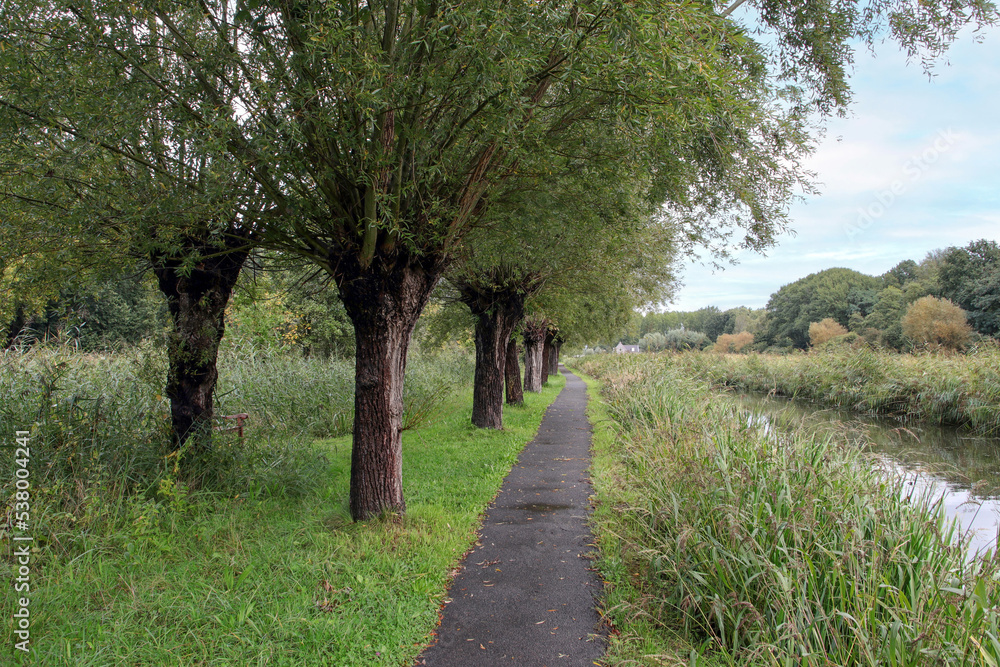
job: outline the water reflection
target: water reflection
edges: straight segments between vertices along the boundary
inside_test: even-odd
[[[996,548],[998,528],[1000,524],[1000,438],[972,437],[957,429],[861,415],[841,410],[813,408],[808,404],[781,398],[748,394],[733,394],[732,399],[739,408],[764,418],[769,426],[802,426],[818,432],[831,431],[877,454],[887,468],[898,470],[907,476],[907,482],[916,493],[929,493],[940,499],[947,516],[957,519],[961,530],[971,532],[970,550],[974,553]]]

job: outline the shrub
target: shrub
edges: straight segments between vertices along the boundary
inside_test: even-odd
[[[656,352],[665,350],[680,351],[695,349],[702,349],[708,345],[708,337],[702,332],[683,329],[673,329],[665,333],[653,332],[646,335],[638,343],[641,349],[651,352]]]
[[[826,318],[818,322],[811,323],[809,327],[809,332],[810,344],[814,347],[818,346],[836,337],[849,333],[846,328],[831,318]]]
[[[744,331],[736,334],[723,334],[718,337],[715,344],[714,351],[720,353],[738,353],[742,351],[754,342],[754,337],[752,333]]]
[[[667,343],[666,337],[661,332],[651,332],[640,339],[638,343],[640,349],[649,352],[657,352],[666,349]]]
[[[968,343],[972,334],[972,330],[968,323],[965,311],[947,299],[941,299],[931,296],[924,296],[909,306],[902,320],[903,334],[916,345],[932,349],[941,349],[956,350],[963,349]]]
[[[864,337],[855,332],[849,332],[845,334],[831,338],[816,346],[816,349],[825,351],[851,349],[856,349],[870,346],[870,342]]]

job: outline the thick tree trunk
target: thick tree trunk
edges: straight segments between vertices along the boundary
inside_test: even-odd
[[[558,374],[558,368],[560,351],[562,340],[557,334],[553,339],[549,351],[549,373],[553,375]]]
[[[503,401],[503,378],[506,347],[503,341],[504,328],[494,314],[482,314],[477,319],[475,333],[476,357],[472,414],[471,421],[476,427],[485,428],[502,429],[503,425],[502,411]],[[508,339],[510,333],[506,331]]]
[[[526,322],[523,335],[525,350],[524,392],[540,392],[542,388],[542,381],[543,351],[546,327],[534,323]]]
[[[502,409],[504,400],[504,385],[507,344],[516,325],[523,313],[523,299],[521,303],[512,307],[508,304],[497,304],[493,311],[479,315],[476,326],[476,364],[473,400],[472,423],[481,428],[503,429]]]
[[[520,367],[518,347],[516,337],[511,335],[508,342],[505,363],[506,404],[511,405],[523,405],[523,393],[521,381]]]
[[[514,329],[523,316],[525,296],[523,287],[517,282],[505,283],[500,275],[488,274],[479,278],[454,281],[463,301],[476,317],[476,360],[472,416],[472,423],[481,428],[503,429],[504,380],[508,342]]]
[[[551,346],[554,335],[551,329],[547,329],[546,331],[542,349],[541,366],[541,375],[542,385],[546,384],[550,373],[550,366]]]
[[[235,247],[227,250],[194,241],[174,255],[152,257],[153,265],[160,289],[167,299],[170,321],[167,348],[169,364],[165,394],[169,398],[174,445],[179,449],[186,447],[188,456],[200,457],[210,449],[214,408],[214,391],[218,377],[217,366],[218,349],[225,330],[224,312],[248,253],[245,248]],[[187,269],[185,259],[195,253],[201,254],[200,260],[193,268]]]
[[[404,377],[408,347],[414,326],[441,274],[440,262],[410,257],[398,250],[391,258],[375,257],[370,267],[345,266],[349,261],[346,257],[338,266],[337,283],[345,308],[354,325],[356,344],[355,405],[350,492],[350,510],[354,521],[367,520],[388,512],[405,512],[405,503],[402,488],[402,450],[401,441]]]

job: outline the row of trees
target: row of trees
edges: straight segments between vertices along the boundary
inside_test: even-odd
[[[335,289],[354,330],[356,382],[350,506],[356,520],[404,508],[400,433],[404,369],[412,332],[434,289],[446,273],[476,317],[480,384],[493,382],[524,299],[537,298],[540,315],[565,330],[642,303],[643,296],[663,290],[673,249],[729,243],[732,230],[741,230],[745,247],[764,248],[784,225],[784,207],[805,176],[799,162],[809,147],[808,114],[841,110],[850,98],[845,73],[853,37],[871,40],[884,25],[914,54],[940,53],[964,24],[992,22],[995,10],[987,1],[921,3],[875,0],[859,12],[852,4],[753,2],[760,28],[774,32],[765,49],[732,17],[735,5],[596,2],[541,3],[269,0],[27,2],[0,7],[0,193],[0,281],[6,320],[39,308],[60,288],[129,270],[150,270],[168,307],[168,380],[175,445],[190,461],[209,449],[217,357],[228,305],[247,261],[261,251],[280,263],[322,271]],[[496,390],[477,390],[477,400],[496,402]],[[521,326],[538,333],[538,320]]]
[[[932,308],[924,302],[924,313],[919,319],[925,323],[924,329],[915,326],[905,327],[905,318],[911,307],[926,296],[948,301],[963,311],[973,334],[996,337],[1000,330],[1000,246],[995,240],[981,239],[962,247],[953,247],[929,253],[922,261],[904,260],[879,277],[844,268],[833,268],[818,272],[783,286],[771,296],[765,308],[753,310],[743,307],[723,311],[710,307],[691,312],[651,313],[630,322],[631,335],[639,339],[681,328],[706,334],[702,349],[722,337],[746,332],[754,336],[753,350],[805,348],[839,335],[852,333],[879,347],[901,350],[931,342],[923,332],[930,326],[928,318],[932,311],[939,314],[942,326],[954,327],[956,314],[939,306]],[[956,329],[952,342],[964,339]]]

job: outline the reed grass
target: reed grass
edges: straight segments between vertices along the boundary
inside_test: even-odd
[[[904,480],[879,469],[856,447],[846,446],[837,438],[771,428],[713,397],[707,381],[694,378],[685,360],[618,356],[587,359],[580,370],[600,379],[608,430],[594,462],[599,501],[596,530],[601,547],[599,566],[611,589],[606,613],[617,627],[608,664],[838,665],[997,665],[1000,660],[1000,563],[994,554],[968,560],[965,541],[932,499],[908,493]]]
[[[926,354],[903,355],[863,348],[794,355],[700,355],[692,353],[678,355],[670,362],[683,368],[686,374],[703,378],[715,387],[765,393],[812,401],[821,405],[872,414],[891,415],[920,422],[960,426],[977,435],[1000,435],[1000,352],[995,345],[987,345],[966,355]]]

